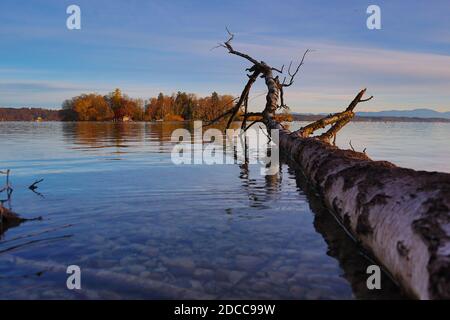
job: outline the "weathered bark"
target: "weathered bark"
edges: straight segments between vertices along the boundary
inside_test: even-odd
[[[301,167],[305,175],[320,194],[326,205],[338,218],[346,229],[381,263],[411,296],[422,299],[450,299],[450,174],[445,173],[418,171],[398,167],[387,161],[372,161],[366,154],[348,150],[341,150],[316,138],[303,138],[271,122],[270,128],[280,128],[280,151],[287,155]]]
[[[369,290],[367,287],[367,275],[366,271],[369,266],[373,264],[372,260],[367,258],[368,253],[357,243],[341,228],[340,223],[331,217],[328,209],[325,205],[321,197],[308,181],[303,172],[299,167],[297,163],[283,157],[284,162],[288,164],[290,174],[296,178],[297,187],[307,197],[308,201],[309,207],[314,214],[314,226],[317,232],[321,234],[328,246],[327,250],[327,254],[337,260],[343,272],[342,276],[348,281],[352,288],[353,294],[357,299],[394,299],[396,300],[408,298],[398,285],[384,272],[381,273],[381,278],[382,290]]]
[[[262,121],[269,130],[278,128],[280,152],[300,166],[312,186],[318,191],[328,209],[340,220],[342,225],[384,266],[410,296],[422,299],[450,299],[450,174],[445,173],[418,171],[398,167],[387,161],[372,161],[366,154],[348,150],[342,150],[330,144],[331,138],[354,117],[353,110],[357,104],[371,99],[363,99],[365,89],[358,94],[345,111],[324,118],[295,132],[291,132],[273,119],[278,106],[282,87],[291,85],[299,67],[291,76],[290,82],[280,84],[278,77],[273,77],[273,71],[281,72],[247,55],[234,50],[230,44],[234,36],[230,33],[230,39],[223,45],[232,54],[245,58],[253,64],[252,71],[258,70],[264,79],[268,90]],[[331,124],[330,129],[319,137],[310,137],[314,131]],[[303,64],[304,55],[299,66]]]

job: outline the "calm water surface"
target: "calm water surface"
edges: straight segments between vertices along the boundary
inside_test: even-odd
[[[402,298],[399,290],[385,275],[382,281],[383,289],[375,292],[365,289],[365,269],[371,263],[353,242],[348,239],[332,217],[305,185],[301,175],[283,164],[279,175],[268,177],[260,176],[258,166],[220,165],[191,165],[175,166],[170,159],[172,131],[186,124],[162,123],[0,123],[0,169],[11,168],[14,191],[10,202],[5,205],[27,218],[42,216],[43,220],[27,222],[13,228],[0,228],[0,299],[46,299],[65,298],[88,299],[168,298],[329,299],[374,298]],[[350,139],[355,150],[364,150],[374,159],[383,159],[412,168],[450,172],[450,125],[434,123],[352,123],[338,136],[337,144],[348,149]],[[66,290],[67,265],[79,265],[82,271],[82,291]],[[26,188],[36,180],[44,178],[36,194]]]

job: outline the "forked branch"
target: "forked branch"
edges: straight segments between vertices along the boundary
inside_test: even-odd
[[[287,87],[291,86],[294,82],[294,80],[300,69],[300,68],[304,63],[305,58],[307,54],[312,50],[308,49],[304,52],[304,53],[300,62],[296,68],[294,72],[291,72],[291,69],[293,62],[291,61],[288,68],[289,81],[287,83],[286,80],[287,77],[284,78],[282,83],[281,86],[283,87]]]
[[[345,111],[339,113],[331,114],[304,127],[295,132],[302,137],[308,137],[312,134],[317,130],[322,129],[331,124],[336,124],[341,121],[336,127],[330,129],[329,132],[325,133],[321,136],[324,139],[329,139],[334,136],[329,134],[335,133],[346,124],[354,117],[354,109],[358,103],[368,101],[374,97],[372,96],[366,99],[362,99],[363,96],[367,89],[362,89],[356,96],[346,109]]]
[[[234,49],[231,44],[231,43],[234,38],[234,34],[230,32],[228,28],[226,28],[226,30],[229,36],[228,40],[222,44],[219,44],[219,46],[221,46],[227,49],[228,49],[229,53],[232,54],[237,55],[244,58],[251,62],[255,65],[259,65],[260,63],[255,59],[248,55],[235,50]]]

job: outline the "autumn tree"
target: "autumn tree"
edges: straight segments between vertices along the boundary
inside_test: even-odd
[[[63,108],[66,112],[66,120],[91,121],[106,121],[110,120],[115,116],[110,106],[103,96],[95,94],[84,94],[65,101],[63,104]]]
[[[121,90],[117,88],[116,89],[104,98],[108,101],[111,108],[114,113],[114,120],[118,121],[116,120],[122,119],[125,115],[124,111],[122,107],[123,103],[123,99]]]

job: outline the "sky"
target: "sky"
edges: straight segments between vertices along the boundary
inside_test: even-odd
[[[294,112],[335,112],[348,104],[360,89],[367,87],[367,92],[375,98],[358,107],[362,111],[376,111],[392,109],[432,108],[438,111],[450,111],[450,1],[350,0],[346,1],[252,0],[203,1],[169,0],[94,0],[40,0],[0,0],[0,107],[33,107],[60,108],[64,100],[82,93],[94,92],[105,94],[118,88],[132,97],[147,99],[161,92],[168,93],[184,91],[207,95],[214,91],[238,96],[246,81],[245,68],[249,67],[248,62],[230,54],[223,48],[211,49],[227,39],[226,26],[235,34],[234,48],[277,67],[298,61],[306,49],[312,49],[293,86],[285,91],[286,102]],[[366,25],[367,7],[373,3],[381,8],[381,30],[369,30]],[[70,30],[66,28],[67,7],[74,4],[81,8],[81,30]],[[251,92],[251,110],[259,110],[264,102],[264,84],[261,79]]]

